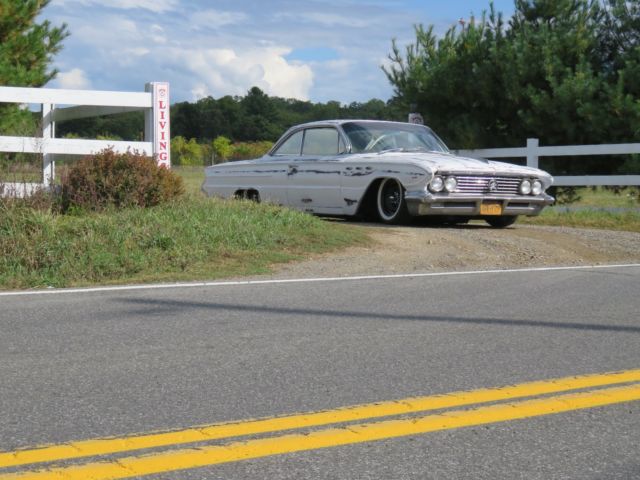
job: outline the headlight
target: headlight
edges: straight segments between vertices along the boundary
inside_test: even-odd
[[[542,183],[538,180],[534,180],[531,187],[531,193],[534,195],[539,195],[542,193],[543,189]]]
[[[531,181],[526,179],[521,182],[519,189],[520,193],[524,195],[527,195],[531,193],[532,185],[531,186]]]
[[[450,176],[445,179],[444,183],[444,187],[446,191],[450,193],[454,191],[457,187],[457,181],[455,177]]]
[[[444,181],[442,177],[440,176],[435,176],[432,180],[429,186],[429,189],[433,192],[437,193],[442,191],[444,187]]]

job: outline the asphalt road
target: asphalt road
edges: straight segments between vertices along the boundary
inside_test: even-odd
[[[194,287],[150,290],[108,291],[0,297],[0,453],[47,444],[184,429],[194,426],[339,408],[347,406],[589,374],[640,369],[640,267],[630,267],[333,281]],[[640,479],[640,400],[543,415],[533,409],[523,418],[320,448],[144,476],[151,479]],[[170,445],[166,448],[105,455],[102,460],[175,450],[185,445]],[[47,464],[0,468],[0,480],[10,474],[51,466]],[[53,462],[62,467],[97,460],[93,458]],[[218,440],[201,445],[225,444],[232,440]],[[306,434],[329,427],[305,428]],[[358,423],[371,423],[386,419],[374,418]],[[246,438],[283,435],[278,432]]]

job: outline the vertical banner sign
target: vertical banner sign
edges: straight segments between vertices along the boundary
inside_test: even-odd
[[[171,168],[170,153],[170,121],[169,98],[169,83],[152,82],[153,104],[153,128],[154,132],[153,139],[155,156],[158,166],[167,168]]]

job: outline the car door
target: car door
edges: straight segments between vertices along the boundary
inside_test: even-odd
[[[287,195],[289,204],[294,207],[308,212],[330,214],[343,214],[343,201],[341,197],[341,163],[340,154],[345,150],[343,141],[337,129],[333,127],[314,127],[305,129],[302,144],[301,154],[290,160],[287,187]]]
[[[304,134],[302,129],[290,135],[278,146],[276,150],[262,159],[256,167],[256,175],[260,175],[260,194],[262,200],[282,205],[291,206],[287,193],[289,166],[291,162],[300,157],[302,146],[302,142]]]

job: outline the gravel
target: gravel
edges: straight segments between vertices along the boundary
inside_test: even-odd
[[[537,226],[515,225],[506,229],[492,229],[479,224],[453,227],[437,227],[415,226],[388,227],[377,224],[353,224],[368,232],[372,240],[370,245],[350,248],[336,253],[320,255],[298,262],[275,266],[272,275],[264,275],[258,278],[286,278],[389,274],[404,273],[557,266],[597,265],[624,263],[640,263],[640,233],[616,231]]]

